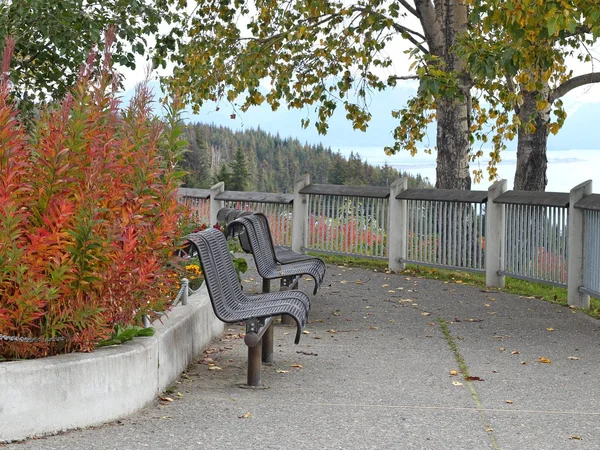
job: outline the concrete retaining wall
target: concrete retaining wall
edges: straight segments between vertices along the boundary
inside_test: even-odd
[[[205,287],[189,298],[188,305],[175,307],[162,322],[154,322],[156,333],[151,337],[141,337],[122,345],[98,349],[95,353],[63,355],[35,360],[7,362],[0,363],[0,443],[53,433],[64,430],[95,425],[125,416],[149,404],[170,384],[177,378],[212,339],[223,332],[223,323],[215,318]]]

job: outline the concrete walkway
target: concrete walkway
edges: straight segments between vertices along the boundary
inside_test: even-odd
[[[246,348],[239,337],[242,327],[228,327],[226,336],[207,350],[205,360],[194,364],[166,396],[174,401],[162,401],[122,420],[103,426],[4,446],[7,450],[34,449],[251,449],[589,449],[600,449],[600,322],[576,311],[540,301],[464,285],[329,265],[325,283],[313,302],[309,324],[299,346],[293,345],[293,329],[279,325],[276,330],[275,365],[263,368],[263,381],[270,389],[247,391],[236,386],[245,381]],[[246,275],[248,289],[258,290],[258,280]],[[309,281],[301,282],[308,291]]]

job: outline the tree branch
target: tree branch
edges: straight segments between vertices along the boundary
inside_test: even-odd
[[[406,39],[410,41],[414,45],[424,54],[429,54],[429,52],[414,36],[419,37],[422,41],[426,40],[424,35],[408,28],[393,21],[392,21],[392,28],[396,31],[405,35]],[[388,20],[389,18],[382,13],[374,10],[363,7],[357,6],[352,7],[352,11],[361,12],[372,14],[377,16],[381,19],[385,19]]]
[[[406,8],[408,12],[409,12],[413,15],[418,18],[420,18],[418,13],[416,9],[406,1],[404,0],[399,0],[399,3]]]
[[[414,75],[398,76],[392,75],[388,77],[388,80],[396,81],[405,80],[410,80],[419,79],[419,77],[418,75]]]
[[[559,98],[560,98],[575,88],[590,84],[596,83],[600,83],[600,72],[593,72],[590,73],[574,77],[566,81],[553,90],[549,98],[550,104]]]

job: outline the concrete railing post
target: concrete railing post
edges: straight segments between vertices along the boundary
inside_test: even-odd
[[[568,227],[568,250],[567,273],[568,304],[580,308],[589,308],[590,302],[590,296],[579,291],[584,284],[584,212],[580,209],[574,208],[574,205],[584,197],[592,193],[592,181],[589,180],[573,188],[570,192]]]
[[[299,253],[303,253],[304,249],[307,245],[307,238],[308,214],[309,210],[308,195],[299,193],[299,191],[310,184],[310,174],[305,174],[295,180],[294,187],[293,215],[292,222],[292,250]]]
[[[225,190],[224,182],[220,182],[210,187],[210,226],[214,226],[218,222],[217,218],[217,214],[220,209],[224,207],[225,203],[226,202],[219,200],[214,199],[217,195]]]
[[[485,239],[484,244],[485,256],[486,286],[502,288],[505,286],[505,277],[498,273],[504,270],[505,237],[506,223],[505,205],[494,203],[494,199],[507,191],[507,181],[503,179],[495,183],[489,187],[486,209],[486,216]]]
[[[396,196],[407,189],[407,178],[399,178],[390,185],[389,211],[388,238],[389,246],[388,259],[389,269],[395,272],[399,272],[405,269],[405,261],[407,257],[407,238],[408,234],[407,205],[407,200],[396,200]]]

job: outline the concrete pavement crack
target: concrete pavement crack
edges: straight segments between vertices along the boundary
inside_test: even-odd
[[[443,334],[455,358],[459,368],[459,370],[471,392],[471,396],[475,404],[476,409],[478,412],[484,429],[490,440],[491,447],[496,450],[500,450],[500,448],[496,438],[494,430],[490,424],[481,402],[481,399],[475,387],[473,382],[470,378],[468,367],[464,359],[460,353],[458,346],[454,337],[451,333],[447,323],[443,318],[439,318],[438,321]]]

